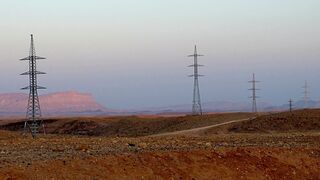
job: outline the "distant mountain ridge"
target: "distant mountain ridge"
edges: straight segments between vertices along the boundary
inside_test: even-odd
[[[85,114],[90,114],[105,113],[111,111],[96,102],[92,95],[88,93],[82,93],[74,91],[69,91],[67,92],[60,92],[43,95],[39,96],[41,108],[43,115],[62,115]],[[26,112],[27,102],[28,98],[28,94],[20,93],[8,93],[4,94],[0,94],[0,116],[17,116],[24,115]]]
[[[128,110],[116,110],[107,108],[99,104],[90,93],[82,93],[75,91],[69,91],[67,92],[60,92],[42,95],[39,96],[42,113],[45,116],[64,116],[99,115],[137,115],[142,114],[159,115],[182,114],[187,114],[191,112],[191,104],[186,104],[162,107],[143,108]],[[28,98],[28,94],[20,93],[5,93],[0,95],[0,116],[4,117],[13,116],[25,116]],[[216,101],[212,102],[204,102],[202,105],[204,113],[213,112],[251,112],[251,102]],[[289,109],[289,105],[287,104],[277,106],[264,102],[258,102],[258,110],[263,112],[276,111],[285,111]],[[320,108],[320,101],[314,101],[310,100],[306,105],[303,101],[296,101],[293,105],[293,109],[314,108]]]
[[[251,110],[251,103],[249,102],[243,102],[223,101],[213,101],[211,102],[206,102],[202,103],[202,106],[203,112],[250,112]],[[190,113],[191,111],[192,105],[190,104],[181,104],[179,105],[169,106],[163,107],[145,108],[140,110],[136,109],[137,110],[131,110],[130,112],[134,114],[159,114]],[[263,111],[267,109],[273,109],[275,108],[272,104],[264,102],[260,102],[259,105],[259,109],[263,110]]]
[[[202,108],[204,113],[217,112],[252,112],[252,105],[250,101],[244,102],[222,101],[213,101],[211,102],[206,102],[202,103]],[[192,106],[191,104],[182,104],[180,105],[169,106],[163,107],[159,107],[139,109],[129,111],[129,114],[187,114],[191,112]],[[285,111],[289,110],[289,104],[278,105],[274,105],[270,103],[266,102],[257,102],[258,111],[262,112],[281,111]],[[293,103],[293,109],[316,108],[320,108],[320,101],[315,101],[311,100],[306,104],[301,100]]]

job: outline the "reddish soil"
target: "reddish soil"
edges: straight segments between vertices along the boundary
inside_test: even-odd
[[[305,110],[292,113],[282,113],[258,117],[254,120],[244,121],[208,129],[200,134],[157,137],[150,137],[149,135],[208,126],[238,119],[252,117],[252,114],[241,113],[208,115],[201,118],[196,116],[170,117],[96,117],[57,119],[50,119],[46,120],[50,134],[45,136],[40,135],[34,140],[30,135],[24,136],[20,132],[0,131],[0,179],[152,179],[294,179],[320,179],[320,131],[318,127],[320,110]],[[3,124],[2,129],[21,130],[22,122]]]
[[[60,135],[52,135],[42,136],[32,140],[31,136],[26,137],[12,132],[0,131],[0,179],[120,179],[220,179],[235,179],[239,178],[246,179],[317,179],[320,175],[319,169],[320,161],[320,133],[282,134],[267,135],[253,134],[244,134],[222,135],[203,137],[150,137],[128,138],[93,137]]]
[[[155,152],[135,153],[115,155],[110,155],[99,157],[78,158],[59,160],[53,160],[45,162],[39,162],[24,166],[4,168],[0,172],[0,177],[11,179],[290,179],[294,180],[309,179],[319,179],[320,172],[318,168],[320,164],[320,151],[311,149],[295,149],[263,148],[239,148],[235,149],[215,150],[199,150],[184,152]]]

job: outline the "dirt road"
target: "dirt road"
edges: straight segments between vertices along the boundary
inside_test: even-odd
[[[242,119],[234,120],[226,122],[213,125],[202,127],[196,128],[185,130],[177,131],[173,132],[163,133],[152,135],[149,137],[157,137],[164,136],[181,135],[196,135],[202,132],[203,131],[207,130],[214,127],[218,127],[221,126],[238,122],[248,121],[253,119],[255,118],[244,118],[246,119]]]

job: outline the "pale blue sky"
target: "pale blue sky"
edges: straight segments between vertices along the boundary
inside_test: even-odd
[[[49,88],[44,93],[69,90],[75,90],[92,93],[102,105],[113,108],[128,108],[154,106],[161,106],[190,103],[192,95],[192,79],[187,77],[193,70],[185,67],[193,62],[185,56],[192,53],[194,44],[199,45],[199,52],[206,55],[199,60],[205,67],[201,68],[201,73],[207,75],[199,81],[203,101],[227,100],[232,101],[247,101],[249,84],[245,83],[254,71],[261,82],[261,100],[277,104],[285,103],[291,97],[296,100],[302,97],[301,88],[306,78],[310,83],[313,99],[320,99],[319,71],[320,67],[320,1],[316,0],[176,0],[57,0],[0,0],[0,60],[1,64],[0,79],[1,85],[0,92],[20,92],[19,88],[25,86],[27,79],[17,74],[26,70],[28,64],[17,61],[28,54],[30,32],[35,35],[37,53],[49,59],[39,62],[39,69],[49,73],[40,77],[40,84]]]

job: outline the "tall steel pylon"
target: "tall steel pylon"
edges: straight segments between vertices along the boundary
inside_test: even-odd
[[[302,88],[305,90],[303,91],[304,97],[303,96],[304,103],[304,108],[308,108],[309,96],[310,91],[309,90],[309,86],[307,81],[306,79],[304,86]]]
[[[41,59],[45,59],[45,58],[37,56],[36,57],[36,53],[34,43],[33,35],[31,33],[31,41],[29,55],[30,56],[20,59],[22,61],[29,61],[29,71],[25,72],[20,75],[28,75],[29,77],[29,86],[20,89],[25,90],[29,90],[29,95],[27,109],[26,118],[24,126],[25,131],[29,130],[33,137],[35,137],[37,133],[41,132],[40,131],[41,126],[43,130],[43,133],[47,133],[45,131],[45,127],[42,119],[41,118],[41,112],[38,94],[37,90],[40,89],[47,89],[44,87],[38,86],[37,81],[37,75],[40,74],[46,74],[43,72],[37,71],[36,66],[36,60]]]
[[[198,73],[198,67],[204,65],[199,65],[198,62],[198,57],[203,55],[198,54],[197,51],[197,46],[195,46],[194,53],[193,55],[189,55],[188,57],[193,57],[194,59],[194,64],[193,64],[187,67],[193,67],[194,69],[194,74],[189,76],[190,77],[194,77],[193,95],[192,116],[193,115],[201,115],[203,114],[201,102],[200,96],[199,83],[199,77],[203,76]]]
[[[253,73],[253,76],[251,81],[247,81],[250,83],[252,83],[252,88],[248,90],[252,91],[252,96],[248,98],[252,98],[252,112],[255,113],[258,111],[257,108],[257,104],[256,99],[259,98],[256,94],[256,91],[261,90],[256,88],[256,83],[258,83],[261,81],[256,81],[255,77],[255,73]]]

